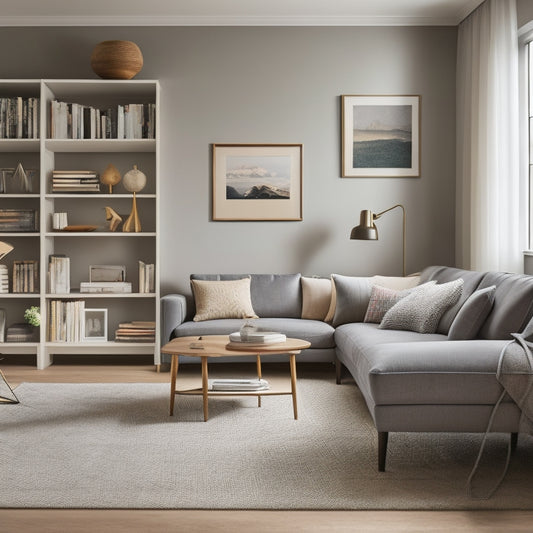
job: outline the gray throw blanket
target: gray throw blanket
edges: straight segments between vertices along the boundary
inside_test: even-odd
[[[502,350],[497,369],[496,377],[502,386],[503,390],[492,411],[476,462],[468,479],[468,488],[472,497],[472,481],[480,462],[488,435],[492,427],[493,421],[500,404],[506,395],[509,395],[521,410],[521,417],[519,427],[519,432],[533,434],[533,343],[529,339],[533,338],[533,324],[529,323],[522,334],[512,333],[514,340],[510,341]],[[480,497],[482,499],[489,499],[499,487],[505,476],[510,462],[511,452],[511,440],[509,440],[506,463],[502,474],[494,487],[487,495]]]

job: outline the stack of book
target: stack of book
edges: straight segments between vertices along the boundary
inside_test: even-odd
[[[270,388],[268,381],[263,379],[213,379],[208,381],[208,389],[215,391],[253,391],[266,390]]]
[[[55,139],[155,139],[155,120],[156,110],[155,103],[118,105],[104,110],[95,107],[57,101],[51,101],[51,126],[50,137]]]
[[[6,331],[6,342],[31,342],[36,340],[36,335],[38,330],[29,324],[25,323],[17,323],[8,327]]]
[[[77,193],[82,192],[92,192],[96,193],[100,192],[100,184],[99,175],[96,171],[86,170],[54,170],[52,177],[52,192],[57,193],[66,193],[73,192]]]
[[[38,292],[38,278],[39,274],[38,269],[38,261],[34,260],[17,260],[13,262],[13,293],[33,293]]]
[[[36,225],[36,210],[32,209],[0,209],[0,232],[29,232],[36,231],[37,226]]]
[[[155,290],[155,264],[147,264],[142,261],[139,261],[139,293],[153,293]]]
[[[49,304],[48,313],[49,317],[48,322],[47,337],[49,342],[80,342],[84,339],[82,337],[83,329],[82,324],[85,302],[81,300],[71,300],[67,301],[57,300],[50,300]]]
[[[6,265],[0,265],[0,293],[3,294],[9,293],[9,280],[8,269]]]
[[[132,282],[80,282],[80,293],[132,293]]]
[[[0,100],[0,138],[22,138],[35,139],[39,138],[39,98],[32,97],[28,98],[18,97],[2,97]]]
[[[50,255],[49,258],[48,272],[49,292],[53,294],[66,294],[70,293],[70,258],[63,255]]]
[[[122,342],[155,342],[155,322],[151,321],[134,321],[126,323],[121,323],[115,333],[115,341]]]
[[[240,332],[236,332],[229,335],[230,342],[227,345],[228,348],[243,349],[241,348],[259,347],[267,345],[282,343],[286,341],[286,335],[277,332],[265,331],[258,331],[248,332],[245,339],[242,337]]]

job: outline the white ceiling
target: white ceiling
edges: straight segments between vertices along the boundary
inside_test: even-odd
[[[99,26],[114,25],[167,26],[171,25],[274,26],[346,26],[377,25],[456,25],[484,0],[147,0],[0,0],[0,26]]]

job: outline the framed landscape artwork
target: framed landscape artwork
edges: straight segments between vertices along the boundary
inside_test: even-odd
[[[303,148],[302,144],[213,144],[213,221],[253,221],[280,220],[295,221],[302,220],[302,184]]]
[[[370,96],[342,95],[342,177],[418,177],[420,173],[420,96]]]

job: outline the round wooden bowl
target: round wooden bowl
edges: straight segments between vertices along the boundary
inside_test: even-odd
[[[102,41],[96,45],[91,55],[91,66],[94,72],[100,77],[104,79],[132,79],[142,69],[143,63],[143,57],[140,48],[134,43],[130,41],[116,40]]]

